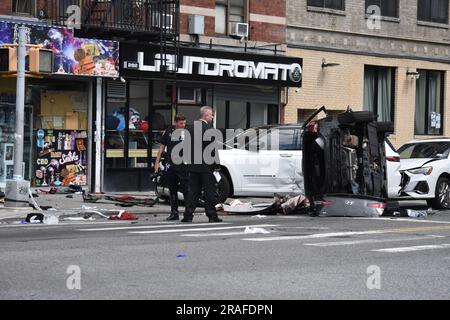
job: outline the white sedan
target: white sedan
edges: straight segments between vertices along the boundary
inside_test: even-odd
[[[420,199],[427,200],[428,204],[436,209],[445,209],[450,208],[449,198],[450,182],[450,139],[430,139],[428,140],[415,140],[408,143],[399,148],[399,152],[401,159],[401,172],[403,176],[401,198],[416,199]]]

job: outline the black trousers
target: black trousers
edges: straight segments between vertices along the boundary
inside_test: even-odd
[[[184,195],[187,195],[189,187],[189,176],[187,172],[182,168],[176,167],[178,166],[171,165],[168,169],[166,173],[167,184],[171,195],[177,195],[179,190]]]
[[[178,215],[178,205],[179,207],[178,191],[182,192],[186,201],[187,196],[188,198],[189,181],[187,172],[176,166],[170,166],[167,171],[165,177],[170,193],[171,215]]]
[[[210,172],[205,173],[193,172],[189,172],[189,179],[190,181],[189,186],[188,199],[186,207],[185,217],[192,217],[196,209],[199,200],[203,189],[204,193],[205,207],[206,214],[209,218],[213,218],[217,216],[215,205],[216,205],[215,200],[216,181],[214,175]]]

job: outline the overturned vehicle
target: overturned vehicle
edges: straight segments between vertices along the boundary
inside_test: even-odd
[[[325,119],[313,120],[322,112],[326,112],[326,108],[322,107],[309,117],[303,126],[303,132],[302,136],[303,148],[302,168],[304,179],[305,196],[309,199],[311,215],[380,217],[386,208],[388,195],[386,158],[384,141],[389,134],[393,132],[393,124],[389,122],[376,122],[376,116],[371,112],[366,111],[354,112],[349,109],[343,113],[335,115],[326,115]]]

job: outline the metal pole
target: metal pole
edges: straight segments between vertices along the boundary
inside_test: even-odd
[[[21,26],[19,28],[19,37],[17,53],[18,53],[17,60],[17,77],[16,100],[16,115],[15,132],[14,165],[14,180],[23,180],[22,169],[23,171],[24,133],[24,116],[25,94],[25,69],[26,49],[28,28]]]
[[[21,26],[19,29],[19,41],[17,52],[17,76],[16,99],[16,117],[14,141],[14,171],[13,180],[9,180],[6,182],[5,195],[5,207],[27,207],[29,203],[29,193],[30,185],[29,181],[25,181],[23,175],[23,161],[24,139],[24,116],[25,94],[25,69],[26,47],[28,32],[28,28]]]

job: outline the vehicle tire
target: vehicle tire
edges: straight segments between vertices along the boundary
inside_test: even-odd
[[[357,112],[346,112],[338,115],[337,117],[339,124],[343,125],[348,124],[350,124],[362,122],[369,122],[376,121],[376,119],[374,113],[369,111],[361,111]]]
[[[221,172],[220,175],[221,175],[221,179],[219,183],[218,182],[218,187],[215,194],[215,203],[217,204],[221,204],[225,202],[231,195],[231,185],[229,179],[226,175]]]
[[[170,198],[168,196],[162,195],[158,197],[160,203],[169,204],[170,204]]]
[[[438,180],[435,191],[435,198],[427,200],[427,204],[431,206],[434,209],[446,209],[450,208],[449,203],[447,192],[450,188],[450,181],[448,178],[444,177],[441,176]]]
[[[394,126],[393,122],[378,122],[377,125],[377,132],[380,133],[393,133],[394,131]]]

